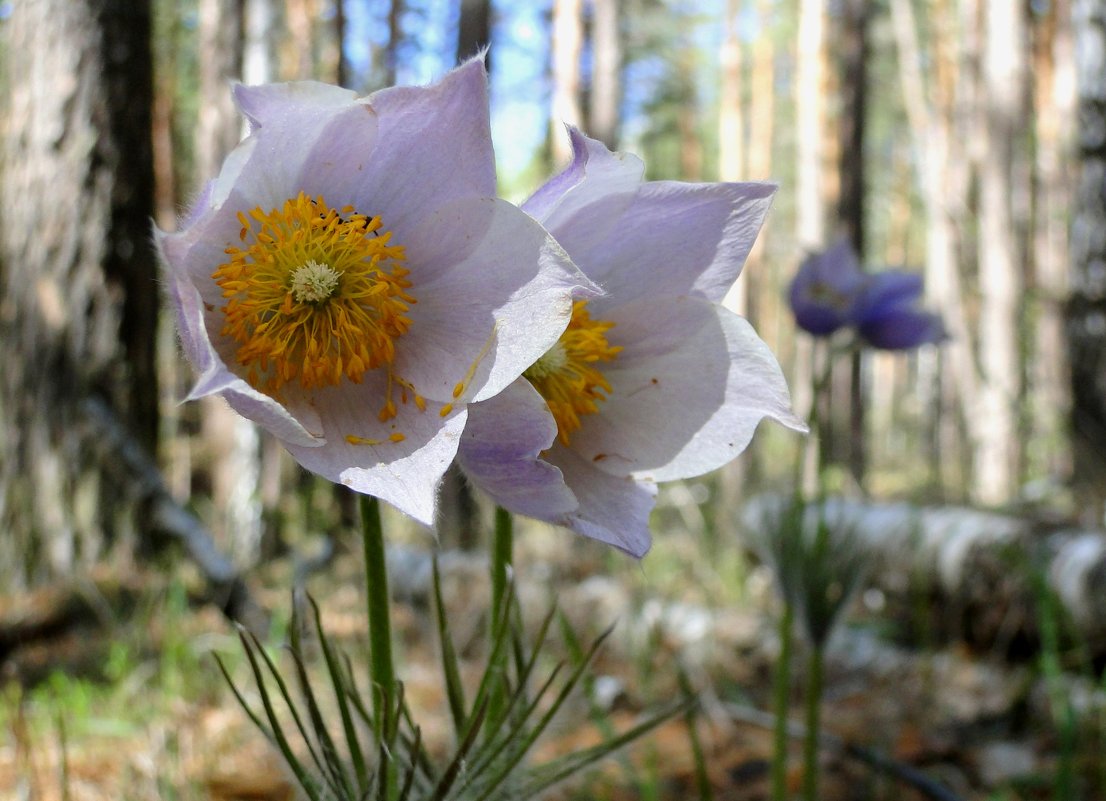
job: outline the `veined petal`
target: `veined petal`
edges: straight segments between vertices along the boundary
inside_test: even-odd
[[[397,370],[427,398],[448,402],[459,397],[469,400],[484,400],[505,388],[555,344],[569,322],[573,297],[599,292],[579,271],[549,234],[528,216],[506,201],[487,198],[455,202],[431,215],[411,235],[406,254],[419,300],[410,310],[412,324],[397,360]],[[459,383],[465,386],[455,395]]]
[[[406,241],[410,230],[426,214],[458,199],[496,196],[496,179],[489,118],[487,76],[482,59],[476,56],[428,87],[393,87],[376,92],[367,99],[379,118],[379,134],[371,162],[366,164],[358,189],[348,202],[384,217],[387,228],[395,232],[398,241]]]
[[[512,512],[555,523],[577,507],[577,500],[565,483],[560,470],[542,459],[540,454],[551,446],[556,435],[556,426],[544,400],[525,379],[518,379],[499,394],[484,401],[468,406],[469,418],[458,453],[458,464],[472,482],[502,507]]]
[[[584,250],[564,243],[561,228],[549,228],[583,272],[606,290],[611,300],[596,302],[595,310],[641,298],[690,294],[719,302],[736,279],[760,229],[775,191],[775,185],[758,183],[712,184],[690,184],[666,181],[645,183],[605,237]],[[575,225],[588,226],[587,220],[579,219]]]
[[[599,412],[582,418],[582,428],[572,437],[571,448],[598,468],[610,474],[658,481],[692,477],[722,466],[744,450],[761,419],[769,417],[800,432],[806,426],[792,413],[786,381],[774,356],[745,320],[723,308],[698,298],[684,296],[670,299],[645,299],[610,310],[606,317],[616,323],[607,336],[612,344],[624,349],[604,372],[613,389]]]
[[[603,241],[620,220],[642,183],[644,172],[644,163],[634,155],[610,152],[603,143],[587,137],[574,127],[566,126],[571,140],[574,157],[568,167],[541,187],[521,207],[557,236],[563,247],[571,252],[585,252]]]
[[[433,525],[437,484],[454,458],[467,417],[466,407],[460,406],[444,418],[438,413],[440,405],[432,404],[423,412],[412,402],[397,404],[395,417],[385,422],[380,421],[374,412],[385,390],[386,377],[379,372],[367,373],[362,384],[328,388],[314,394],[314,402],[319,416],[326,426],[326,446],[310,449],[288,444],[288,449],[301,465],[327,479],[344,484],[359,492],[379,497],[426,526]],[[347,437],[356,437],[359,444],[352,444]],[[395,435],[402,435],[402,441],[392,441]]]
[[[547,455],[547,460],[558,468],[578,501],[578,508],[556,521],[582,535],[613,546],[636,558],[642,558],[652,546],[648,524],[650,514],[655,504],[656,486],[651,482],[639,481],[627,476],[614,476],[597,469],[570,449],[555,446]]]
[[[251,121],[251,134],[228,158],[219,176],[215,195],[217,199],[228,195],[231,187],[246,199],[246,208],[275,206],[287,199],[290,186],[311,195],[323,193],[331,201],[343,206],[354,196],[372,156],[378,136],[377,114],[367,98],[358,99],[352,91],[316,82],[299,82],[251,87],[238,85],[234,89],[236,102]]]

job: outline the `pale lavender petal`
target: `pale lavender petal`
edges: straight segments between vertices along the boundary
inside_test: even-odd
[[[556,425],[545,402],[529,382],[520,378],[495,397],[468,406],[469,417],[458,453],[458,464],[471,481],[499,505],[514,513],[554,522],[577,507],[576,498],[566,485],[559,469],[542,460],[541,453],[550,447],[557,435]]]
[[[362,212],[381,215],[384,227],[396,233],[397,241],[404,241],[413,227],[428,213],[458,199],[496,196],[496,180],[488,107],[487,77],[482,60],[475,57],[443,77],[441,81],[427,87],[393,87],[374,93],[368,99],[379,118],[379,137],[372,156],[358,182],[360,186],[350,201]]]
[[[428,216],[412,235],[406,250],[413,296],[418,300],[409,313],[413,323],[397,349],[396,371],[415,386],[422,396],[443,401],[452,400],[456,383],[466,382],[463,400],[483,400],[503,389],[554,345],[570,320],[572,297],[596,292],[544,229],[516,207],[499,199],[460,200]]]
[[[265,126],[271,127],[284,125],[298,117],[301,122],[311,120],[327,113],[335,108],[349,105],[358,98],[352,90],[314,81],[281,82],[253,86],[236,83],[232,86],[232,94],[238,108],[251,124],[251,132]]]
[[[291,410],[268,396],[258,392],[228,370],[224,362],[213,349],[203,321],[204,310],[200,297],[188,281],[172,271],[168,283],[169,296],[177,312],[182,347],[200,376],[188,399],[193,399],[213,394],[222,394],[236,411],[261,425],[281,440],[308,448],[314,448],[323,444],[321,423],[314,409],[304,406]]]
[[[555,446],[547,455],[547,460],[560,469],[565,481],[578,500],[578,508],[556,521],[582,535],[613,546],[636,558],[642,558],[650,548],[649,516],[655,504],[656,488],[652,482],[637,481],[627,476],[613,476],[598,469],[569,449]]]
[[[566,170],[537,191],[522,207],[549,230],[569,253],[589,251],[616,233],[615,229],[642,184],[644,165],[635,155],[610,152],[603,143],[585,136],[577,129],[568,127],[574,153],[573,161]]]
[[[303,448],[289,444],[288,449],[301,465],[327,479],[344,484],[359,492],[379,497],[425,525],[433,524],[436,489],[441,477],[454,458],[467,417],[465,407],[460,407],[444,418],[439,415],[440,405],[430,404],[422,412],[411,402],[397,404],[397,417],[383,423],[376,417],[386,393],[386,378],[382,371],[366,373],[362,385],[345,384],[315,392],[314,403],[319,416],[325,423],[326,445],[320,448]],[[347,436],[379,441],[379,445],[349,444]],[[397,432],[405,437],[402,442],[392,442],[388,438]]]
[[[698,298],[680,297],[661,300],[646,299],[615,309],[606,317],[616,323],[607,336],[612,344],[625,348],[604,371],[614,390],[597,414],[582,417],[582,428],[572,436],[571,448],[605,472],[658,481],[692,477],[724,465],[746,448],[760,420],[767,417],[799,431],[806,427],[791,411],[788,389],[777,360],[745,320],[729,311]]]
[[[656,297],[692,294],[719,303],[738,276],[761,227],[776,188],[768,183],[690,184],[666,181],[645,183],[609,235],[585,250],[566,245],[560,228],[549,228],[583,272],[606,290],[610,298],[595,305],[595,310],[643,297]]]
[[[374,152],[378,137],[378,117],[368,100],[351,100],[339,105],[309,101],[283,104],[231,154],[220,173],[216,195],[217,200],[229,193],[228,185],[244,198],[244,206],[226,209],[231,214],[259,206],[266,210],[278,207],[286,200],[302,191],[310,196],[322,195],[329,206],[338,207],[355,202],[361,195],[364,176],[370,164],[376,160]],[[324,85],[307,83],[291,86],[320,87]]]

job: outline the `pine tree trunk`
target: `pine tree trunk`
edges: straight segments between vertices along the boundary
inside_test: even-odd
[[[490,0],[460,0],[458,36],[456,54],[458,63],[474,55],[490,44],[492,27],[491,23],[492,15]],[[490,53],[486,59],[490,72]]]
[[[159,298],[149,230],[154,198],[151,144],[152,80],[149,3],[136,0],[30,0],[15,4],[5,26],[5,70],[9,84],[0,172],[0,397],[0,552],[0,579],[10,587],[53,574],[61,576],[98,557],[113,542],[142,524],[133,497],[114,484],[108,473],[112,456],[99,448],[82,408],[82,399],[96,395],[127,421],[131,436],[152,455],[157,444],[158,404],[155,347]]]
[[[1079,160],[1071,230],[1071,293],[1068,301],[1066,329],[1071,370],[1074,483],[1087,517],[1101,522],[1106,506],[1106,275],[1101,266],[1106,263],[1106,0],[1072,0],[1076,60],[1079,122],[1077,134]]]
[[[1021,327],[1019,301],[1024,285],[1025,251],[1015,224],[1017,194],[1023,189],[1016,179],[1017,149],[1025,121],[1026,25],[1022,5],[1008,0],[990,0],[984,5],[983,100],[982,136],[986,142],[981,161],[980,188],[979,279],[980,286],[979,359],[983,375],[977,410],[980,436],[975,456],[973,494],[978,502],[995,505],[1009,500],[1016,492],[1020,456],[1017,406],[1022,390],[1018,338]]]
[[[553,161],[559,167],[571,158],[570,144],[563,128],[565,124],[583,126],[583,112],[580,99],[580,61],[583,39],[582,8],[581,0],[554,0],[552,15],[552,72],[553,82],[550,138]]]
[[[592,0],[591,42],[592,68],[588,115],[589,135],[604,142],[610,149],[617,149],[620,117],[619,111],[621,100],[621,55],[622,51],[619,24],[619,0]]]
[[[1034,436],[1039,462],[1031,467],[1031,474],[1058,476],[1070,474],[1071,464],[1066,434],[1071,402],[1064,325],[1063,307],[1068,291],[1069,258],[1067,228],[1074,181],[1071,147],[1075,117],[1075,86],[1070,3],[1066,0],[1053,1],[1040,23],[1034,75],[1036,83],[1035,102],[1036,143],[1035,185],[1038,189],[1034,218],[1034,265],[1036,316],[1035,352],[1029,368],[1032,396],[1029,407],[1034,411]]]

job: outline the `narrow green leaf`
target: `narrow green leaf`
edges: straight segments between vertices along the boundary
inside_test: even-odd
[[[329,674],[341,717],[348,751],[355,771],[359,797],[368,792],[370,785],[369,770],[364,757],[347,697],[348,677],[343,673],[341,663],[322,626],[321,615],[318,605],[311,596],[307,595],[307,599],[312,608],[315,626]]]
[[[437,555],[435,554],[432,562],[433,572],[433,590],[438,633],[447,696],[456,736],[460,738],[464,729],[467,715],[463,687],[460,677],[459,664],[449,627],[441,587],[441,579]]]

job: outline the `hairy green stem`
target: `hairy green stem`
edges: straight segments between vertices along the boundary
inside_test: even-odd
[[[374,705],[374,726],[378,741],[382,741],[385,734],[383,723],[393,712],[396,684],[392,647],[390,616],[390,603],[385,552],[379,502],[375,497],[362,495],[360,499],[362,519],[362,534],[366,575],[367,606],[370,642],[370,663],[372,694]]]
[[[806,801],[818,801],[818,784],[819,772],[818,765],[821,703],[822,699],[824,675],[824,648],[819,644],[813,647],[809,658],[806,694],[806,712],[804,750],[803,796]]]
[[[513,518],[506,509],[496,506],[491,565],[492,599],[489,633],[491,653],[495,653],[495,639],[498,627],[510,614],[509,572],[513,561]],[[488,711],[489,735],[494,735],[507,702],[507,687],[505,677],[509,649],[499,649],[498,663],[492,666],[499,678],[490,694]]]
[[[790,667],[793,637],[792,633],[795,611],[793,602],[785,594],[779,629],[780,650],[774,677],[774,713],[775,717],[774,744],[771,771],[773,801],[786,801],[787,793],[786,781],[788,742],[788,717],[790,697]]]

